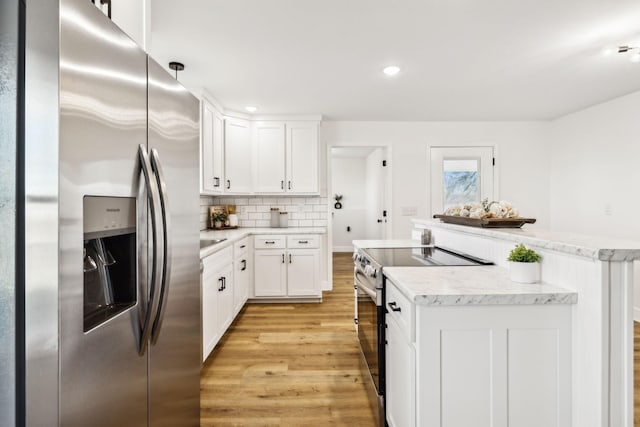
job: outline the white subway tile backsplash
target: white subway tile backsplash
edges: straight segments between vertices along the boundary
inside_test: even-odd
[[[208,206],[213,205],[236,204],[240,227],[270,227],[270,209],[275,206],[282,212],[289,212],[289,227],[299,227],[326,226],[327,220],[327,198],[313,197],[287,197],[289,198],[263,196],[259,197],[249,196],[236,198],[203,196],[200,199],[200,229],[206,229],[207,222]]]

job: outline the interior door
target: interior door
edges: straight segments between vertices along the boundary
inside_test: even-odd
[[[479,202],[486,198],[490,201],[494,200],[494,168],[493,164],[494,152],[493,147],[485,146],[476,146],[474,147],[432,147],[430,151],[430,186],[431,214],[441,214],[450,206],[468,203]]]
[[[165,267],[164,281],[158,313],[155,317],[149,347],[149,426],[199,426],[200,315],[199,253],[199,221],[197,208],[199,202],[198,183],[199,101],[157,63],[149,58],[148,71],[148,142],[152,160],[157,160],[156,175],[164,178],[164,210],[166,214],[166,239],[162,239],[168,250],[163,252],[162,260]],[[162,182],[159,186],[162,193]]]
[[[142,180],[138,157],[139,145],[147,143],[147,55],[105,16],[88,1],[60,1],[60,67],[59,224],[59,355],[60,377],[59,422],[60,426],[147,426],[147,358],[139,356],[140,318],[145,310],[144,297],[141,290],[136,295],[135,288],[146,284],[147,199]],[[133,259],[133,275],[129,274],[126,281],[101,279],[105,290],[126,283],[134,286],[134,304],[112,316],[106,316],[85,331],[85,304],[88,293],[86,276],[97,256],[90,261],[85,255],[84,220],[89,216],[84,213],[84,196],[108,196],[131,202],[139,220],[134,230],[135,237],[125,252],[106,251],[108,258],[101,268],[107,269],[107,264],[117,268]],[[97,216],[104,218],[117,211],[118,207],[109,206]],[[57,345],[55,336],[41,336],[52,348]],[[58,425],[58,420],[48,420],[52,424]],[[136,257],[138,275],[135,271]]]

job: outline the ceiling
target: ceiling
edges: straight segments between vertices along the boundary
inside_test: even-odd
[[[635,0],[547,0],[525,1],[503,0],[413,0],[409,1],[367,0],[153,0],[151,7],[151,54],[163,64],[176,59],[187,66],[178,79],[198,94],[204,87],[228,109],[242,111],[249,105],[259,106],[259,114],[322,114],[326,120],[400,121],[549,120],[640,89],[640,63],[631,63],[624,54],[602,55],[603,47],[635,42],[640,45],[640,2]],[[391,63],[403,69],[396,77],[387,77],[380,71]]]

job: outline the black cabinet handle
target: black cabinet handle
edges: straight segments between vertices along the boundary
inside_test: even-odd
[[[401,307],[397,307],[396,304],[397,306],[396,302],[389,302],[388,305],[391,309],[392,311],[397,312],[401,312]]]
[[[265,244],[275,244],[275,241],[265,241]]]
[[[291,265],[292,261],[292,256],[293,255],[289,254],[289,262]]]
[[[241,245],[240,248],[241,249],[245,248],[247,246],[245,245]]]
[[[241,271],[245,271],[247,267],[247,263],[246,260],[242,260],[241,262],[243,266],[242,265]]]
[[[230,180],[227,180],[227,187],[225,188],[230,189],[231,185]]]
[[[282,257],[282,263],[285,263],[285,255],[283,252]]]
[[[284,180],[281,180],[281,189],[284,190]]]
[[[299,240],[298,243],[301,244],[308,244],[308,241],[306,240]]]
[[[291,181],[288,181],[288,189],[291,190],[292,189],[291,185]]]
[[[220,277],[218,280],[218,283],[219,281],[221,285],[220,286],[218,289],[219,293],[220,292],[224,290],[224,277]]]
[[[100,0],[100,5],[108,4],[108,18],[110,19],[112,18],[112,14],[111,9],[112,11],[111,4],[111,0]],[[95,5],[95,0],[91,0],[93,4],[94,3]]]
[[[214,187],[219,187],[220,185],[220,179],[221,178],[217,177],[212,178],[214,179]]]

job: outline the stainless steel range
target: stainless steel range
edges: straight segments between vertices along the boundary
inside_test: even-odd
[[[378,426],[385,427],[385,303],[386,298],[384,268],[401,266],[412,267],[467,266],[490,265],[492,262],[444,248],[430,245],[416,245],[416,247],[378,248],[357,249],[353,256],[354,261],[355,318],[361,350],[375,390],[375,406],[377,410]],[[372,389],[370,395],[374,395]]]

